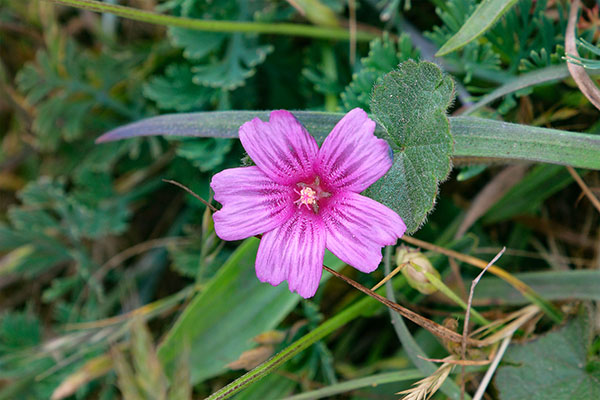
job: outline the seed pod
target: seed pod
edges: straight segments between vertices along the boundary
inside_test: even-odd
[[[427,277],[427,274],[431,274],[439,279],[441,274],[434,268],[428,259],[419,250],[402,247],[397,250],[396,258],[397,264],[404,266],[401,270],[403,274],[406,278],[410,286],[422,293],[427,295],[436,292],[437,288],[431,283]]]

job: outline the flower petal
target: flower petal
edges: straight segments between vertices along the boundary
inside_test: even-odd
[[[285,110],[271,111],[269,122],[263,122],[258,117],[240,126],[239,135],[243,146],[251,158],[262,171],[272,179],[281,184],[293,184],[303,179],[311,178],[313,174],[313,165],[318,153],[318,146],[315,140],[297,120],[291,113]]]
[[[349,112],[339,121],[325,140],[320,149],[316,169],[317,173],[331,189],[344,189],[359,193],[375,182],[387,172],[393,163],[391,150],[386,141],[375,137],[373,133],[376,126],[375,122],[369,118],[366,112],[359,108],[355,108]]]
[[[308,298],[315,295],[322,273],[322,268],[325,246],[325,233],[321,221],[308,209],[306,213],[299,211],[283,225],[263,235],[259,247],[256,262],[256,273],[260,281],[269,283],[275,286],[287,279],[290,291],[295,291],[303,297]]]
[[[215,193],[215,200],[223,205],[222,209],[213,214],[215,226],[215,231],[220,238],[226,240],[239,240],[269,231],[282,224],[293,215],[296,208],[293,202],[294,191],[292,187],[281,185],[273,181],[256,166],[226,169],[212,177],[211,186]]]
[[[400,216],[387,207],[371,199],[352,192],[342,192],[331,198],[326,208],[323,208],[321,214],[327,234],[326,247],[339,258],[346,263],[363,272],[369,273],[376,270],[382,259],[381,250],[383,246],[395,244],[398,238],[402,236],[406,230],[406,226]]]

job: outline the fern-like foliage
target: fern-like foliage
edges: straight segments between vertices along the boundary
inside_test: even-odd
[[[182,112],[203,108],[214,96],[214,91],[209,88],[193,83],[193,75],[190,64],[185,63],[171,64],[167,67],[163,76],[154,76],[144,86],[143,90],[146,97],[156,102],[159,108],[166,110],[174,110]]]
[[[361,60],[361,68],[358,73],[353,74],[352,81],[346,88],[341,95],[342,102],[345,110],[349,110],[353,108],[358,107],[369,110],[370,98],[373,86],[387,73],[396,68],[400,63],[409,59],[420,59],[420,53],[418,49],[414,48],[409,37],[403,34],[396,41],[387,35],[371,41],[368,55]]]
[[[116,86],[121,83],[123,78],[122,71],[131,69],[141,60],[136,57],[122,57],[104,52],[98,55],[83,50],[72,40],[57,36],[53,38],[50,48],[38,51],[36,61],[27,63],[17,75],[17,86],[24,93],[29,104],[36,107],[37,111],[32,129],[37,136],[37,145],[43,150],[55,150],[62,139],[71,142],[82,138],[85,133],[98,133],[115,123],[140,117],[132,105],[123,103],[115,99],[111,94]]]
[[[480,39],[467,45],[461,50],[447,55],[447,60],[463,68],[466,74],[464,78],[465,84],[470,82],[474,72],[484,70],[493,71],[501,68],[513,74],[540,68],[559,63],[564,53],[563,43],[568,7],[568,2],[563,1],[549,2],[545,0],[520,0],[501,20]],[[436,12],[442,21],[442,25],[434,27],[432,31],[426,34],[430,39],[440,46],[456,33],[474,11],[477,4],[477,0],[448,0],[444,2],[439,1]]]
[[[125,232],[129,225],[129,199],[115,194],[110,177],[106,174],[88,172],[78,176],[86,181],[88,185],[76,184],[69,189],[64,181],[57,179],[42,178],[27,185],[19,194],[22,204],[10,207],[7,214],[8,224],[0,223],[0,251],[7,251],[11,258],[11,271],[24,277],[35,277],[55,267],[69,265],[74,267],[71,274],[54,278],[51,286],[45,289],[42,296],[43,301],[56,303],[55,318],[63,322],[99,317],[99,313],[97,296],[102,296],[102,285],[89,277],[100,267],[93,259],[88,244],[91,240]],[[88,285],[92,290],[84,304],[74,304],[64,300],[73,290],[81,290],[83,285]]]
[[[458,31],[474,11],[478,2],[474,0],[448,0],[437,7],[436,12],[442,21],[442,25],[434,27],[432,31],[424,34],[438,46],[440,47]],[[479,40],[468,44],[460,51],[449,54],[446,59],[463,69],[465,73],[464,82],[468,84],[471,80],[475,70],[497,70],[500,66],[500,57],[493,49],[491,43],[483,43]]]
[[[508,70],[514,73],[518,71],[528,71],[544,67],[561,62],[561,58],[564,54],[564,34],[566,29],[568,9],[568,2],[559,1],[549,4],[548,0],[520,0],[507,15],[486,34],[486,39],[493,44],[495,50],[501,55],[503,62],[507,64]],[[551,6],[553,13],[547,12]]]
[[[144,92],[147,97],[155,101],[160,108],[168,110],[187,111],[201,109],[209,103],[220,90],[231,91],[245,84],[247,79],[255,74],[257,65],[261,64],[273,50],[272,45],[260,45],[256,36],[240,34],[228,34],[209,32],[202,32],[180,28],[169,28],[168,35],[172,45],[182,49],[185,61],[168,67],[163,77],[155,77],[145,85]],[[240,0],[225,0],[214,2],[199,0],[173,0],[163,5],[162,9],[186,17],[210,20],[246,20],[251,17],[255,4]]]

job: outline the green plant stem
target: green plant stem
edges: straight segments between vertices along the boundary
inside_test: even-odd
[[[54,3],[97,12],[113,14],[128,19],[160,25],[177,27],[208,32],[237,33],[253,33],[298,36],[325,39],[350,40],[350,32],[342,28],[313,26],[303,24],[281,23],[270,23],[235,21],[211,20],[204,20],[160,14],[154,12],[141,10],[129,7],[100,2],[95,0],[46,0]],[[379,36],[370,32],[356,31],[356,41],[369,41]]]

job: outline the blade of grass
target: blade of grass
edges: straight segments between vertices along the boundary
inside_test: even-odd
[[[522,89],[548,83],[562,80],[570,76],[568,69],[564,64],[557,66],[551,66],[523,74],[512,80],[500,86],[491,92],[481,98],[474,104],[461,114],[465,116],[471,114],[494,101],[508,94],[510,94]]]
[[[582,270],[554,271],[532,272],[515,274],[515,277],[526,283],[545,298],[553,301],[576,300],[591,300],[600,301],[600,270]],[[496,278],[484,278],[479,285],[480,290],[476,293],[475,298],[479,303],[509,305],[517,305],[526,303],[527,299],[512,286]]]
[[[203,20],[159,14],[154,12],[141,10],[129,7],[92,0],[45,0],[58,4],[103,13],[108,13],[128,19],[160,25],[210,32],[236,33],[234,32],[285,35],[327,39],[350,40],[350,31],[340,28],[287,23],[270,23],[214,20]],[[370,32],[357,31],[354,38],[358,41],[369,41],[379,36]]]
[[[462,26],[457,33],[450,38],[440,49],[435,55],[439,57],[450,53],[463,47],[483,34],[508,11],[516,2],[516,0],[483,0],[477,7],[473,13]]]
[[[455,142],[453,157],[476,157],[482,164],[488,159],[492,161],[503,161],[526,160],[573,166],[579,168],[600,169],[600,136],[523,125],[472,117],[450,117],[451,133]],[[134,137],[163,135],[169,136],[237,138],[240,125],[256,117],[266,120],[269,115],[269,111],[217,111],[163,115],[142,120],[114,129],[97,139],[98,143]],[[338,121],[342,118],[344,114],[306,111],[294,111],[294,114],[320,144]],[[384,134],[382,126],[378,126],[375,133],[380,136]]]
[[[351,380],[337,384],[332,385],[316,390],[303,393],[285,398],[284,400],[310,400],[323,398],[349,392],[360,388],[371,387],[382,384],[399,382],[409,380],[418,379],[424,377],[423,373],[415,369],[409,369],[388,373],[384,373]]]

